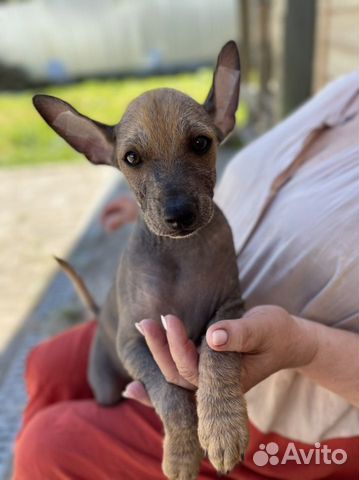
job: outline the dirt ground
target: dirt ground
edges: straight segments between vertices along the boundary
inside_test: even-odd
[[[56,267],[52,255],[65,256],[87,223],[95,205],[118,176],[115,171],[107,167],[92,168],[84,162],[77,163],[10,169],[0,169],[0,347],[0,354],[21,324],[23,318],[39,297]]]

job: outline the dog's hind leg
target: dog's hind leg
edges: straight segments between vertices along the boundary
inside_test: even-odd
[[[88,381],[92,389],[94,395],[97,402],[103,405],[112,405],[121,401],[121,394],[129,378],[122,366],[117,354],[115,341],[118,322],[115,287],[111,289],[101,312],[82,278],[70,264],[62,259],[55,257],[60,266],[70,279],[84,304],[99,320],[98,326],[91,347],[88,368]]]
[[[116,350],[116,338],[119,320],[118,315],[115,286],[113,285],[101,310],[99,317],[98,327],[92,344],[89,358],[88,375],[88,380],[93,391],[96,401],[103,405],[112,405],[120,401],[122,392],[125,385],[131,380],[123,366]]]
[[[112,405],[117,403],[122,399],[121,394],[129,380],[129,378],[122,366],[119,359],[110,354],[112,346],[109,343],[104,332],[101,323],[99,325],[92,344],[89,358],[88,375],[88,380],[96,400],[100,405]]]

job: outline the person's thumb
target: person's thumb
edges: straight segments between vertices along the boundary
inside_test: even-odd
[[[225,320],[217,322],[208,329],[206,335],[207,344],[214,350],[222,351],[245,352],[249,352],[257,349],[259,340],[258,333],[253,327],[253,320],[251,326],[251,319],[244,317],[243,318],[231,320]]]

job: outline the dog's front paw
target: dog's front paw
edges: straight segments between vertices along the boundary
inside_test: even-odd
[[[247,413],[245,400],[239,387],[234,389],[232,384],[231,388],[217,388],[213,389],[209,388],[205,389],[200,386],[197,393],[198,429],[198,434],[200,443],[203,449],[207,454],[210,461],[219,473],[227,473],[233,469],[237,463],[243,460],[248,444],[249,438],[247,424]]]
[[[180,429],[175,429],[166,432],[164,442],[164,449],[162,467],[164,473],[168,478],[170,480],[193,480],[197,479],[200,466],[203,457],[203,453],[198,440],[197,432],[195,428],[194,428],[184,430]]]

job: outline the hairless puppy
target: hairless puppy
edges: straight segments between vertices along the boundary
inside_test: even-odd
[[[96,399],[101,405],[111,405],[120,401],[124,385],[132,378],[143,382],[155,409],[163,422],[165,434],[162,468],[169,480],[189,480],[197,478],[202,458],[206,454],[218,472],[227,473],[242,459],[248,443],[247,416],[241,385],[241,359],[238,353],[213,351],[208,346],[204,335],[208,326],[221,319],[239,318],[244,313],[231,230],[223,214],[213,201],[216,173],[215,169],[217,148],[234,128],[240,83],[240,62],[236,44],[231,40],[222,49],[218,58],[211,89],[203,106],[181,92],[171,89],[158,89],[147,92],[134,100],[116,126],[108,126],[83,116],[65,101],[46,95],[36,95],[33,100],[36,108],[48,124],[75,149],[85,155],[92,163],[111,165],[121,170],[129,183],[141,208],[141,214],[120,262],[115,281],[99,314],[99,322],[89,358],[88,378]],[[144,318],[160,319],[162,313],[173,313],[183,320],[190,338],[200,347],[199,384],[196,394],[166,381],[134,323]],[[79,288],[88,296],[78,279]]]

